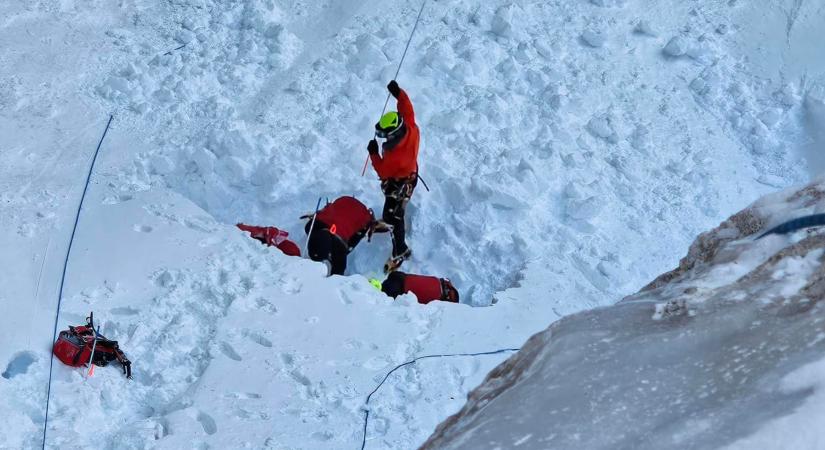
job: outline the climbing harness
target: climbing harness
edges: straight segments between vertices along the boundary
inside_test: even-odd
[[[417,171],[415,174],[418,180],[420,180],[427,191],[428,192],[430,192],[430,190],[427,184]]]
[[[416,173],[406,178],[400,179],[388,179],[381,182],[381,187],[383,192],[386,197],[389,197],[405,203],[409,201],[413,193],[419,179],[418,174]]]

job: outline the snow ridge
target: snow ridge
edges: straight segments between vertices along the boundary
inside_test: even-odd
[[[825,179],[801,189],[792,189],[759,201],[700,237],[677,269],[614,306],[570,315],[530,338],[521,351],[490,373],[484,383],[470,394],[462,411],[443,422],[421,449],[449,449],[491,447],[548,448],[783,448],[791,442],[797,448],[817,448],[822,441],[822,432],[808,432],[809,416],[820,417],[823,404],[821,376],[825,335],[822,330],[825,289],[825,237],[820,230],[800,231],[787,236],[772,235],[759,240],[752,239],[765,228],[740,226],[748,221],[765,224],[825,208]]]

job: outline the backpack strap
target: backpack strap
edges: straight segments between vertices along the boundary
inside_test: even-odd
[[[117,361],[121,364],[124,375],[129,379],[132,379],[131,368],[131,361],[126,357],[124,353],[119,347],[118,341],[110,340],[102,336],[98,336],[98,347],[105,348],[111,351]]]
[[[123,373],[128,379],[132,379],[131,366],[131,361],[127,359],[124,353],[117,347],[115,350],[115,355],[118,361],[122,366]]]

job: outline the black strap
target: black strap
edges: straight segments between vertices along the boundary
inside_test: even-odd
[[[122,366],[123,373],[128,379],[132,379],[131,368],[131,362],[119,348],[115,348],[115,354],[118,361]]]
[[[420,180],[424,186],[428,193],[430,190],[427,184],[417,171],[415,174],[418,180]]]

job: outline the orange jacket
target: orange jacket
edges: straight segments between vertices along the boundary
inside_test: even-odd
[[[407,128],[406,134],[393,149],[384,151],[382,156],[378,154],[369,155],[373,166],[381,180],[394,179],[403,179],[409,177],[419,169],[417,161],[420,139],[420,132],[415,121],[415,116],[412,104],[406,92],[402,89],[397,100],[397,109]]]

